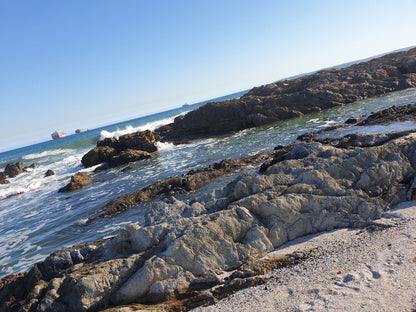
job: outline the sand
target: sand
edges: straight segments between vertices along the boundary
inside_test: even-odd
[[[192,311],[416,311],[416,201],[403,203],[389,212],[380,220],[376,220],[374,225],[364,229],[341,229],[300,238],[283,246],[268,256],[275,256],[280,254],[299,253],[312,250],[312,256],[298,265],[275,270],[270,273],[270,280],[265,284],[245,289],[220,301],[212,306],[196,308]]]

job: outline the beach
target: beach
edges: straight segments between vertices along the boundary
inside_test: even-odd
[[[268,276],[269,280],[264,284],[242,290],[211,306],[197,308],[191,311],[414,311],[416,307],[415,273],[416,259],[416,202],[404,202],[368,227],[360,229],[342,229],[299,238],[283,246],[268,256],[273,257],[287,254],[312,252],[308,258],[296,265],[272,271]]]

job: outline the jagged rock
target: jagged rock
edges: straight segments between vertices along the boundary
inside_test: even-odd
[[[61,188],[60,188],[58,192],[65,192],[77,190],[81,189],[81,188],[94,182],[95,179],[85,173],[81,172],[80,172],[75,175],[71,177],[71,179],[70,183],[65,186]]]
[[[55,173],[53,170],[50,169],[46,171],[48,172],[45,173],[45,177],[48,177],[56,174]]]
[[[416,47],[407,51],[394,53],[344,68],[337,68],[329,69],[295,79],[280,81],[270,84],[254,88],[241,98],[219,102],[211,102],[183,116],[178,116],[172,124],[164,126],[155,131],[163,136],[165,141],[192,139],[231,132],[279,121],[311,113],[316,113],[322,110],[355,102],[367,98],[386,93],[416,86],[416,70],[414,65],[416,57]]]
[[[106,146],[98,146],[88,152],[83,156],[81,161],[84,166],[86,168],[100,164],[104,162],[110,162],[111,158],[115,156],[117,153],[116,149]]]
[[[113,148],[118,151],[122,150],[122,147],[118,139],[113,137],[114,138],[106,138],[97,142],[97,147],[104,146],[110,147]]]
[[[359,126],[363,126],[376,125],[396,122],[399,121],[416,121],[416,103],[412,103],[404,106],[393,106],[389,108],[383,110],[370,115],[364,120],[357,125]]]
[[[149,130],[124,135],[119,138],[107,138],[97,142],[97,147],[91,150],[84,155],[81,161],[85,168],[100,164],[104,162],[108,163],[112,166],[117,166],[140,160],[149,158],[152,156],[150,153],[157,151],[157,143],[160,139],[159,135]],[[102,167],[99,170],[106,168]]]
[[[19,161],[18,163],[14,164],[7,164],[4,170],[4,173],[8,175],[11,178],[15,177],[21,173],[23,172],[23,171],[26,167],[26,165]]]

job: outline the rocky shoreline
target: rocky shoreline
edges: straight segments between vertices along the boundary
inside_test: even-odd
[[[165,180],[114,201],[89,219],[92,223],[96,217],[109,217],[126,209],[138,209],[147,204],[144,226],[132,225],[120,230],[118,235],[108,240],[85,244],[54,252],[44,261],[38,263],[28,272],[3,278],[0,285],[0,311],[122,311],[122,307],[136,309],[185,311],[202,304],[210,304],[242,288],[267,282],[264,274],[278,267],[290,266],[308,259],[309,253],[283,255],[265,260],[260,259],[285,243],[306,235],[339,228],[362,227],[370,226],[388,210],[399,203],[416,198],[416,129],[391,133],[371,135],[353,134],[338,138],[316,139],[322,131],[302,136],[294,144],[276,147],[273,151],[232,160],[226,160],[203,169],[192,171],[186,175]],[[390,109],[370,116],[367,120],[381,120],[376,116],[385,116],[385,121],[398,119],[398,110],[403,111],[399,120],[414,120],[413,104],[404,109]]]

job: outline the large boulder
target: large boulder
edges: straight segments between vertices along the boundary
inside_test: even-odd
[[[123,150],[130,149],[144,151],[151,153],[157,151],[157,141],[160,141],[160,136],[157,134],[149,130],[145,130],[147,131],[135,132],[137,133],[127,134],[119,137],[119,142]]]
[[[98,146],[88,152],[82,157],[81,161],[84,166],[86,168],[97,165],[104,162],[110,162],[110,161],[113,157],[117,155],[117,151],[115,148],[106,146]]]
[[[160,135],[149,130],[143,131],[124,135],[119,138],[106,138],[97,142],[97,146],[84,155],[81,161],[85,168],[97,165],[104,162],[109,164],[111,166],[117,166],[136,161],[152,157],[150,153],[157,151],[157,143],[160,139]]]
[[[71,179],[70,183],[58,190],[60,191],[57,192],[67,192],[81,189],[81,188],[94,182],[95,179],[85,173],[81,172],[80,172],[75,175],[71,177]]]

